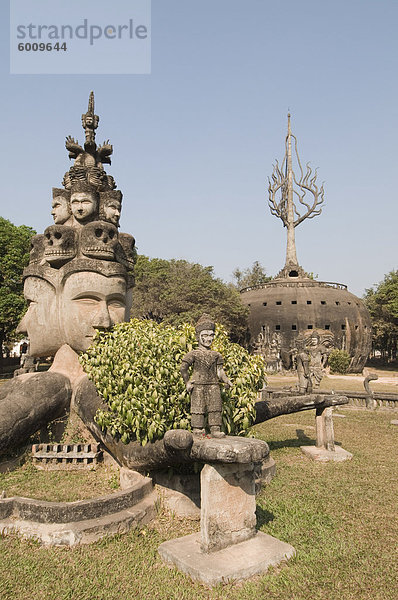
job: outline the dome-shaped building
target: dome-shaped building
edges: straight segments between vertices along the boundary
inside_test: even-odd
[[[371,323],[369,314],[362,300],[350,293],[344,284],[318,281],[310,278],[298,264],[295,243],[295,227],[305,219],[320,214],[323,201],[323,187],[316,186],[316,176],[307,164],[307,172],[303,172],[297,152],[297,141],[290,128],[290,115],[288,115],[288,133],[286,139],[286,153],[281,167],[276,163],[269,186],[270,212],[280,218],[287,229],[287,249],[285,266],[279,274],[269,282],[241,290],[241,301],[250,307],[249,324],[251,343],[254,352],[264,355],[270,368],[276,370],[290,367],[297,339],[302,338],[308,347],[317,343],[322,350],[324,361],[332,348],[345,349],[351,356],[350,371],[361,372],[371,349]],[[297,181],[292,168],[292,137],[295,141],[297,161],[301,175]],[[300,216],[298,208],[304,208]]]

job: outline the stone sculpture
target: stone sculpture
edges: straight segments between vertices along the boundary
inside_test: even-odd
[[[296,345],[297,349],[296,361],[298,378],[299,382],[299,390],[300,394],[312,393],[312,386],[310,374],[310,359],[308,354],[305,348],[305,344],[303,340],[298,340]]]
[[[207,415],[208,424],[212,437],[222,437],[226,434],[221,432],[222,416],[222,403],[219,382],[224,383],[228,388],[233,386],[223,370],[223,358],[221,354],[211,349],[215,334],[215,324],[209,315],[203,314],[196,324],[196,333],[199,344],[198,348],[186,354],[182,360],[181,372],[187,390],[191,395],[191,424],[194,435],[205,435],[205,416]],[[192,376],[189,378],[189,369],[192,365],[193,369]]]
[[[8,413],[19,424],[18,433],[12,440],[0,424],[0,452],[8,450],[10,442],[16,446],[44,423],[56,417],[68,407],[77,385],[85,376],[78,362],[77,353],[86,350],[91,343],[96,329],[106,329],[129,318],[135,254],[135,241],[131,235],[118,233],[122,194],[116,187],[115,180],[104,171],[103,164],[111,162],[112,147],[108,141],[98,148],[95,139],[95,132],[100,118],[94,114],[94,95],[91,91],[87,113],[81,116],[86,139],[83,147],[69,135],[66,140],[66,147],[74,163],[63,177],[64,188],[53,188],[52,213],[54,224],[32,239],[29,265],[24,271],[24,293],[29,306],[17,330],[28,335],[30,343],[30,353],[32,357],[54,356],[54,362],[48,373],[36,374],[37,384],[25,374],[18,377],[11,383],[3,386],[0,404],[0,423],[9,423]],[[43,398],[38,401],[34,390],[39,391]],[[23,397],[23,402],[14,403],[17,396]]]

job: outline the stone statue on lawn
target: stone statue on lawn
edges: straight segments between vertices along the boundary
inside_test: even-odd
[[[233,387],[223,369],[223,358],[221,354],[211,349],[215,334],[215,324],[209,315],[203,314],[195,326],[199,347],[185,355],[182,361],[181,372],[187,390],[191,395],[191,424],[194,435],[205,435],[205,420],[206,414],[210,432],[213,437],[223,437],[226,435],[221,431],[222,417],[222,403],[219,382],[224,383],[228,388]],[[191,378],[189,374],[189,367],[193,367]]]

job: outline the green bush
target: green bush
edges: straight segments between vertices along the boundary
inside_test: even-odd
[[[331,351],[331,352],[328,358],[328,362],[332,373],[344,374],[347,373],[348,369],[350,365],[351,359],[350,355],[344,350],[335,349]]]
[[[110,434],[126,443],[136,439],[142,444],[162,438],[167,430],[175,428],[190,429],[190,399],[179,371],[183,355],[197,346],[194,327],[186,324],[178,328],[148,320],[133,319],[128,323],[117,324],[112,331],[97,332],[93,345],[79,358],[84,370],[95,384],[100,395],[108,405],[108,411],[99,410],[94,418],[103,431],[107,429]],[[264,363],[261,357],[251,355],[242,347],[229,341],[224,328],[218,324],[213,349],[221,352],[224,358],[224,369],[233,384],[231,391],[222,389],[223,409],[223,427],[226,433],[232,435],[245,435],[255,419],[255,403],[257,392],[265,381]]]

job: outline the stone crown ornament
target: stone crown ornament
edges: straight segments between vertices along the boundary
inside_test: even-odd
[[[100,117],[94,114],[94,93],[90,92],[87,112],[82,115],[82,124],[85,131],[85,139],[84,146],[79,145],[78,141],[68,135],[65,144],[69,157],[75,161],[63,178],[64,188],[52,187],[52,214],[55,224],[48,227],[43,234],[35,235],[31,240],[30,265],[40,266],[45,274],[49,267],[57,269],[61,268],[70,261],[78,259],[101,261],[114,261],[120,264],[131,280],[136,256],[134,237],[129,234],[118,233],[123,194],[116,187],[114,179],[105,172],[103,164],[111,164],[112,145],[107,141],[99,147],[96,143],[95,137]],[[92,270],[90,266],[87,262],[87,269]]]

